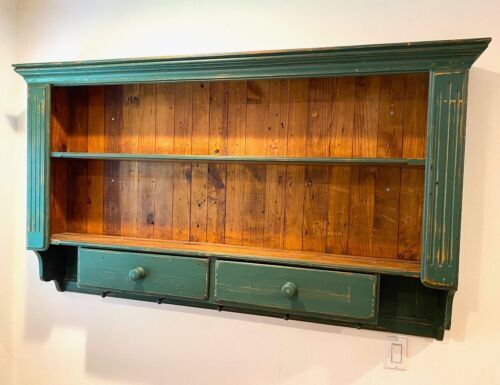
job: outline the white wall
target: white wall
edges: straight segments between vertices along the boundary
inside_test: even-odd
[[[18,61],[71,60],[291,48],[491,36],[495,41],[471,71],[463,215],[460,289],[456,297],[452,330],[443,342],[410,337],[408,372],[383,370],[384,334],[380,333],[204,310],[56,292],[53,285],[38,281],[36,257],[24,250],[23,208],[25,151],[14,128],[2,122],[0,134],[2,176],[12,177],[3,179],[0,212],[9,213],[1,223],[1,236],[7,239],[15,226],[15,249],[0,260],[3,265],[15,258],[15,270],[1,268],[0,284],[12,280],[14,290],[10,292],[14,306],[14,385],[75,384],[95,385],[126,384],[140,385],[159,384],[359,384],[500,384],[500,370],[497,363],[500,352],[500,302],[498,298],[500,234],[500,177],[500,130],[497,122],[500,109],[500,29],[497,19],[500,9],[498,1],[433,0],[418,1],[251,1],[169,1],[25,0],[19,2],[19,19]],[[25,134],[25,103],[23,98],[18,125]],[[1,332],[2,343],[9,349],[9,336]],[[23,168],[22,181],[15,174],[20,164]],[[2,242],[1,253],[13,245]]]
[[[16,19],[16,2],[12,0],[0,0],[0,174],[1,178],[0,185],[0,385],[11,385],[13,342],[12,336],[13,308],[14,255],[23,255],[22,246],[21,233],[15,232],[16,228],[23,228],[24,222],[18,218],[23,216],[24,207],[16,196],[22,193],[22,180],[24,173],[24,169],[22,165],[25,151],[23,146],[24,134],[22,130],[18,130],[17,121],[17,115],[19,111],[19,96],[23,82],[12,71],[10,65],[16,58],[16,36],[17,32]]]

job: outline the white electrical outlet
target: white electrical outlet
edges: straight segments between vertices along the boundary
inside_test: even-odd
[[[392,369],[406,370],[407,358],[407,338],[394,336],[387,336],[386,346],[385,363],[385,368]]]

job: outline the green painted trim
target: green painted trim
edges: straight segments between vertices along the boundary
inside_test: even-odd
[[[98,84],[198,80],[308,77],[386,73],[396,73],[426,71],[434,69],[468,69],[490,43],[490,38],[370,45],[343,47],[260,52],[252,53],[234,53],[215,55],[112,60],[21,64],[14,64],[15,70],[24,77],[28,83],[47,83],[58,85]]]
[[[427,139],[426,174],[424,192],[423,231],[422,282],[429,287],[451,290],[457,289],[458,279],[461,213],[465,140],[465,127],[468,71],[447,73],[431,71]]]
[[[27,248],[34,250],[45,250],[49,244],[48,236],[49,232],[49,222],[50,166],[49,148],[50,140],[50,86],[43,84],[39,85],[30,85],[28,88],[28,126],[27,173]]]
[[[400,165],[421,166],[425,166],[425,159],[401,158],[325,158],[291,157],[267,157],[245,156],[225,156],[203,155],[185,155],[163,154],[136,154],[114,153],[64,152],[51,152],[51,158],[83,159],[118,160],[128,160],[135,161],[139,160],[152,161],[213,162],[236,163],[252,163],[301,164],[349,164],[372,165]]]
[[[381,273],[385,274],[412,277],[420,277],[419,273],[403,271],[395,269],[377,268],[367,268],[352,266],[330,264],[316,263],[304,261],[288,260],[269,257],[265,259],[251,255],[219,253],[211,252],[202,252],[173,249],[168,250],[156,248],[136,246],[116,245],[110,245],[88,242],[64,241],[52,240],[50,244],[55,245],[73,246],[114,250],[152,252],[160,254],[171,255],[177,255],[191,257],[214,257],[224,259],[230,259],[240,261],[261,262],[270,262],[279,265],[317,268],[332,269],[343,271],[361,272],[370,273]]]

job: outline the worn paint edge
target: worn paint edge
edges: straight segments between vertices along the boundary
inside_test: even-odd
[[[159,81],[186,81],[193,80],[292,77],[346,75],[426,71],[439,68],[452,69],[468,69],[492,40],[489,38],[441,41],[401,43],[344,47],[246,53],[237,53],[203,56],[125,59],[96,61],[14,64],[15,70],[23,76],[28,83],[47,83],[63,85],[75,84],[102,84]]]

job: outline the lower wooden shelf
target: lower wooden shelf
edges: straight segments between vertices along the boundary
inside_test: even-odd
[[[170,254],[196,256],[213,256],[218,258],[252,260],[257,261],[262,260],[308,266],[335,268],[343,270],[361,271],[419,277],[420,271],[420,261],[367,257],[330,254],[311,252],[282,250],[220,244],[150,239],[65,232],[51,235],[51,243],[55,245],[67,245],[78,246],[101,247],[122,250],[131,250],[159,252]]]

